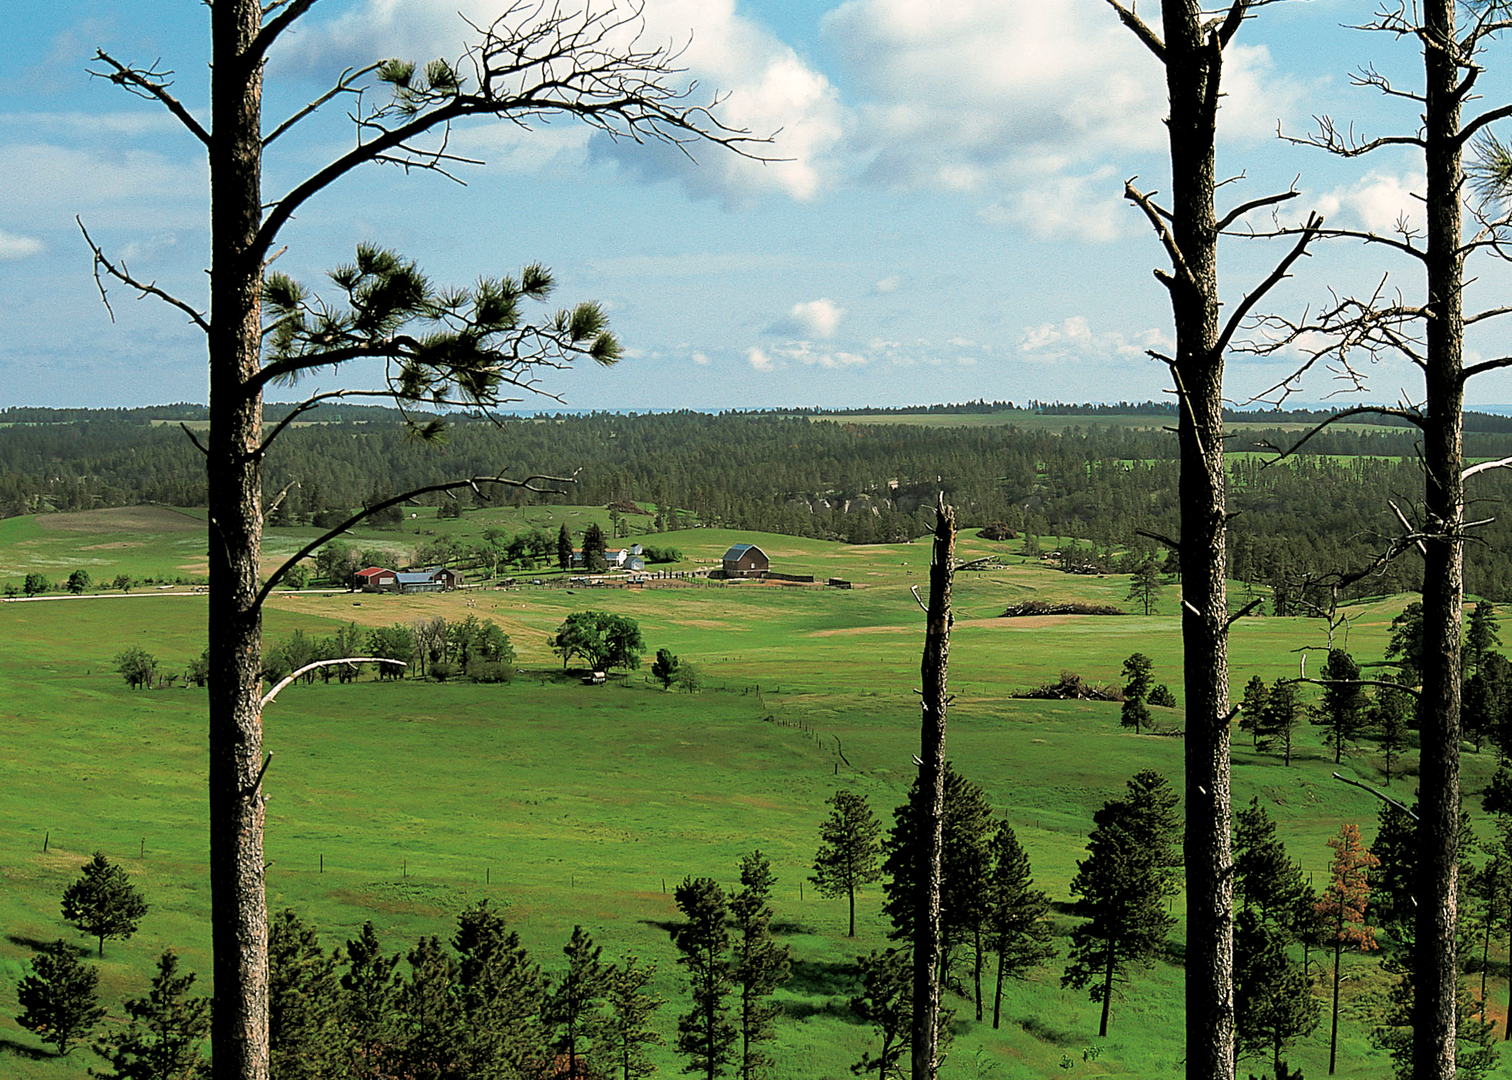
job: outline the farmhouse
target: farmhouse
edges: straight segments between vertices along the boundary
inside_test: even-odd
[[[398,591],[397,573],[392,570],[374,566],[358,571],[354,576],[355,587],[364,591]]]
[[[460,576],[454,572],[443,568],[430,568],[422,571],[401,572],[396,575],[398,590],[403,593],[438,592],[455,590],[460,584]]]
[[[769,558],[758,546],[749,544],[738,544],[731,547],[724,555],[722,561],[723,576],[727,578],[757,578],[767,573],[770,568]]]

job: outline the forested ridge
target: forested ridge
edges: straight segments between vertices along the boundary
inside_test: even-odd
[[[296,522],[324,509],[345,509],[424,484],[471,475],[577,475],[569,494],[543,500],[597,505],[632,499],[701,523],[867,543],[900,541],[927,533],[936,491],[942,491],[968,527],[1000,522],[1038,536],[1076,537],[1103,550],[1154,545],[1141,532],[1176,536],[1176,444],[1168,431],[1098,423],[1117,413],[1072,413],[1063,427],[996,425],[945,427],[848,421],[843,414],[757,412],[554,415],[493,420],[455,416],[440,447],[415,440],[396,410],[340,405],[311,414],[317,422],[289,429],[270,451],[266,481],[272,491],[292,486],[279,513]],[[1276,464],[1264,447],[1289,445],[1319,413],[1248,414],[1231,438],[1231,573],[1237,580],[1272,586],[1366,565],[1394,532],[1389,502],[1407,506],[1421,487],[1413,431],[1341,426],[1323,431],[1292,458]],[[205,483],[200,453],[176,422],[202,419],[200,405],[132,410],[5,410],[0,418],[0,517],[135,504],[204,505]],[[1499,512],[1512,480],[1496,469],[1473,480],[1473,519],[1491,518],[1466,551],[1468,590],[1499,601],[1512,600],[1512,565],[1498,556],[1512,538]],[[1478,416],[1467,424],[1467,453],[1473,458],[1512,455],[1506,417]],[[1417,560],[1401,559],[1350,587],[1355,596],[1417,588]],[[1050,411],[1036,403],[1025,417]]]

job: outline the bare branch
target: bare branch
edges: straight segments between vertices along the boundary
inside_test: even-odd
[[[1140,191],[1132,185],[1136,177],[1131,177],[1125,184],[1124,197],[1143,211],[1166,250],[1176,274],[1193,287],[1197,287],[1196,279],[1187,265],[1174,236],[1167,224],[1170,215],[1163,213],[1153,202],[1154,192],[1147,194]],[[1171,282],[1169,275],[1163,275],[1157,270],[1157,274],[1168,287]]]
[[[205,333],[209,333],[210,327],[207,318],[191,305],[157,286],[155,282],[144,282],[132,276],[124,263],[117,265],[109,261],[101,249],[90,237],[80,217],[76,216],[76,221],[92,253],[95,281],[113,323],[114,316],[99,272],[103,269],[107,275],[138,291],[141,296],[155,296],[187,314],[191,321]]]
[[[361,663],[376,663],[387,664],[398,667],[407,667],[407,662],[380,657],[346,657],[313,661],[301,667],[287,676],[263,695],[260,701],[260,707],[265,707],[272,702],[283,689],[297,680],[300,676],[323,667],[339,665],[355,665]]]
[[[1231,5],[1217,33],[1217,37],[1220,47],[1226,47],[1235,35],[1244,20],[1253,0],[1233,0]]]
[[[1382,801],[1408,814],[1414,821],[1418,821],[1418,814],[1406,806],[1375,788],[1360,781],[1347,778],[1334,771],[1331,776],[1336,779],[1366,791]]]
[[[1156,57],[1164,65],[1166,58],[1166,48],[1164,43],[1150,26],[1141,19],[1132,9],[1124,7],[1118,0],[1106,0],[1118,14],[1121,20]]]
[[[1512,468],[1512,457],[1504,457],[1500,459],[1477,463],[1462,470],[1461,480],[1467,479],[1482,472],[1500,468]]]
[[[179,425],[192,444],[203,456],[208,457],[209,453],[207,449],[200,441],[192,430],[182,420]]]
[[[106,65],[109,70],[103,71],[89,70],[92,76],[106,79],[140,97],[157,101],[170,111],[206,148],[211,144],[211,135],[167,89],[173,84],[169,78],[174,72],[167,70],[158,70],[156,64],[146,69],[131,68],[119,62],[102,50],[96,49],[96,60]]]
[[[269,134],[263,138],[262,145],[265,149],[281,135],[334,98],[344,93],[359,93],[358,89],[353,85],[355,81],[379,69],[380,63],[374,63],[360,69],[346,69],[333,87],[325,93],[307,104],[280,124]]]
[[[262,60],[282,32],[314,6],[317,0],[278,0],[263,9],[264,19],[282,6],[282,11],[263,25],[247,52],[245,62],[247,72],[253,70]]]
[[[1232,223],[1253,210],[1272,205],[1276,205],[1297,197],[1302,193],[1294,188],[1287,191],[1258,198],[1236,206],[1217,223],[1216,228],[1220,232],[1228,228]]]
[[[1308,218],[1302,232],[1293,248],[1256,289],[1246,295],[1230,316],[1219,336],[1213,349],[1214,355],[1222,355],[1237,330],[1257,303],[1277,284],[1288,277],[1291,266],[1306,253],[1307,247],[1317,235],[1324,219],[1312,212]]]

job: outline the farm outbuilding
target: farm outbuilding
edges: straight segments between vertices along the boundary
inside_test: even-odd
[[[766,574],[770,568],[770,560],[764,551],[756,545],[748,544],[738,544],[731,547],[724,555],[722,561],[723,574],[727,578],[755,578]]]
[[[455,572],[441,568],[431,568],[423,571],[401,572],[396,575],[398,592],[406,593],[437,592],[456,590],[460,583],[460,577]]]
[[[379,567],[369,567],[357,572],[354,576],[355,586],[364,591],[395,591],[399,588],[396,571]]]

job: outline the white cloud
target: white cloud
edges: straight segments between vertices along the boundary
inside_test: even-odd
[[[747,363],[755,370],[759,372],[770,372],[776,369],[776,364],[761,348],[752,347],[747,350]]]
[[[1095,332],[1086,316],[1069,316],[1059,323],[1048,322],[1025,328],[1020,336],[1019,351],[1045,360],[1056,361],[1067,359],[1086,360],[1134,359],[1144,356],[1147,349],[1166,351],[1171,348],[1167,334],[1157,329],[1143,330],[1132,339],[1126,334],[1115,331]]]
[[[902,281],[900,276],[896,275],[891,275],[876,282],[873,288],[875,293],[880,294],[889,294],[895,292],[901,287]]]
[[[827,298],[821,298],[816,300],[795,304],[789,311],[790,318],[811,336],[829,338],[834,335],[846,311]]]
[[[10,261],[28,258],[42,253],[45,249],[41,240],[0,230],[0,261]]]
[[[0,174],[6,177],[6,210],[41,226],[71,228],[75,212],[106,211],[86,216],[86,224],[128,223],[137,228],[204,227],[207,179],[202,159],[179,163],[154,152],[130,148],[122,152],[80,149],[43,143],[31,144],[0,144]]]
[[[711,364],[710,358],[704,352],[696,351],[691,354],[691,358],[695,364],[702,366],[707,366]]]
[[[1421,193],[1425,190],[1426,178],[1420,173],[1397,177],[1373,171],[1351,186],[1338,188],[1317,198],[1318,211],[1328,218],[1333,218],[1342,211],[1346,214],[1347,223],[1376,233],[1391,234],[1397,231],[1399,221],[1405,221],[1409,229],[1422,229],[1423,221]]]
[[[774,140],[750,149],[768,161],[754,161],[708,145],[689,144],[701,164],[695,164],[679,149],[651,139],[644,143],[593,134],[593,152],[659,178],[675,179],[694,193],[738,201],[774,190],[800,200],[813,197],[821,188],[831,167],[828,159],[843,130],[844,114],[834,87],[790,47],[736,11],[735,0],[660,0],[644,7],[643,33],[640,19],[615,28],[615,18],[634,13],[629,3],[598,6],[608,45],[619,50],[665,48],[673,55],[670,66],[686,70],[668,81],[677,86],[693,85],[686,103],[699,106],[720,98],[717,116],[724,125]],[[422,61],[439,56],[455,59],[476,36],[458,15],[486,27],[499,15],[498,0],[364,0],[338,18],[305,26],[278,60],[287,71],[316,76],[330,67],[366,63],[379,56],[402,56]],[[528,156],[511,159],[519,167],[529,167]],[[522,12],[538,11],[533,5],[521,5]]]
[[[1165,88],[1158,63],[1101,0],[1005,4],[998,0],[957,0],[946,6],[930,0],[847,0],[824,17],[822,26],[858,95],[846,150],[864,160],[867,179],[891,187],[982,191],[993,200],[983,217],[1043,237],[1069,236],[1102,243],[1121,235],[1129,213],[1105,161],[1155,152],[1164,147]],[[1277,118],[1294,111],[1304,88],[1275,69],[1265,47],[1234,45],[1227,50],[1220,134],[1225,138],[1271,138]]]

